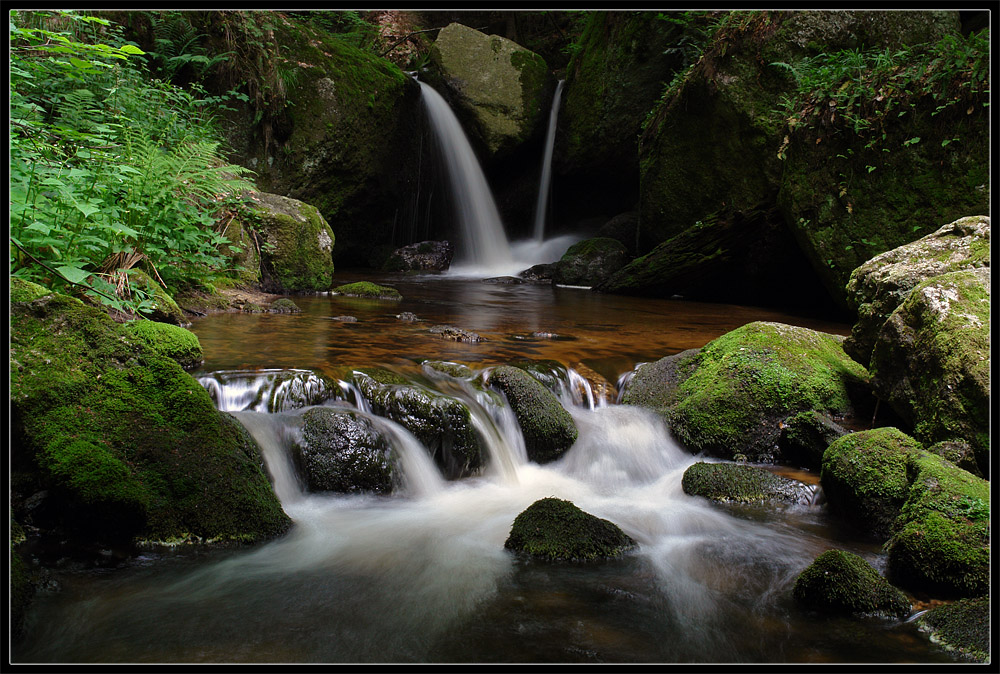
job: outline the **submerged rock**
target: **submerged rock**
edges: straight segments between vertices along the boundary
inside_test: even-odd
[[[261,249],[262,280],[260,285],[264,291],[278,293],[301,291],[326,291],[332,284],[334,269],[332,254],[335,239],[333,231],[317,208],[301,201],[280,195],[260,192],[252,195],[252,212],[268,245]]]
[[[445,325],[439,325],[429,328],[429,332],[440,335],[444,338],[456,341],[475,343],[476,342],[488,341],[485,338],[474,332],[463,329]]]
[[[761,467],[739,464],[698,462],[688,468],[682,478],[682,489],[687,495],[700,496],[721,502],[754,503],[763,503],[776,501],[809,503],[814,493],[814,489],[806,484],[777,475]]]
[[[515,518],[509,535],[504,544],[505,548],[541,561],[594,561],[619,557],[635,546],[635,542],[615,524],[585,512],[569,501],[553,498],[545,498],[535,502]]]
[[[972,599],[966,599],[933,607],[917,619],[920,630],[929,633],[931,641],[957,654],[964,660],[984,663],[990,660],[991,611],[989,598],[984,596]]]
[[[404,427],[423,443],[448,480],[472,475],[483,466],[482,449],[474,429],[468,407],[459,400],[417,385],[384,368],[363,368],[354,372],[354,380],[375,413],[388,418]]]
[[[383,267],[384,271],[394,272],[411,271],[444,271],[449,269],[454,255],[454,247],[449,241],[426,241],[407,245],[397,249],[391,254]]]
[[[488,375],[487,384],[504,393],[517,419],[523,435],[529,459],[542,464],[551,461],[562,455],[577,439],[578,431],[570,415],[549,390],[531,375],[520,368],[505,365],[497,367]]]
[[[420,320],[414,313],[410,312],[404,312],[396,315],[397,320],[405,322],[415,322]]]
[[[370,299],[393,300],[401,300],[402,296],[397,289],[387,286],[383,286],[370,282],[363,281],[342,285],[335,288],[331,291],[331,294]]]
[[[597,286],[628,262],[628,254],[624,245],[613,238],[590,238],[572,245],[554,266],[552,277],[554,283],[562,285],[583,286]]]
[[[393,491],[396,479],[396,463],[390,443],[378,430],[371,420],[354,412],[326,407],[316,407],[303,414],[303,441],[300,447],[302,471],[310,491],[362,492],[389,493]]]
[[[797,577],[792,593],[796,600],[810,609],[822,612],[853,614],[863,616],[869,615],[900,618],[907,617],[912,607],[905,595],[882,577],[870,564],[860,557],[849,552],[834,549],[825,551]]]

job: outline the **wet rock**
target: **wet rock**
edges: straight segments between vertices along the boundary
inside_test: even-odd
[[[554,498],[545,498],[535,502],[515,518],[509,535],[504,544],[505,548],[537,560],[549,562],[564,561],[593,561],[620,557],[637,544],[614,523],[584,512],[571,502]]]
[[[524,271],[520,272],[519,277],[526,282],[543,284],[544,283],[551,283],[554,271],[555,263],[547,263],[545,264],[537,264]]]
[[[452,100],[457,114],[467,120],[470,136],[480,141],[490,158],[509,154],[535,133],[548,111],[547,98],[554,83],[544,60],[538,55],[499,35],[487,35],[464,25],[453,23],[440,30],[430,50],[430,58],[442,75],[448,98]]]
[[[595,402],[603,401],[610,404],[617,401],[618,392],[615,385],[610,382],[602,375],[586,365],[582,362],[578,362],[572,367],[585,381],[589,387],[590,391],[594,398]],[[585,396],[585,392],[581,390],[581,394]]]
[[[262,281],[261,288],[266,292],[281,293],[299,291],[326,291],[332,284],[334,269],[332,254],[335,240],[333,231],[317,208],[301,201],[280,195],[260,192],[252,194],[252,212],[268,245],[261,248]]]
[[[892,314],[907,298],[915,287],[928,279],[952,272],[990,266],[990,218],[985,216],[965,217],[943,226],[931,234],[876,256],[854,270],[847,285],[848,301],[857,312],[857,320],[844,344],[844,350],[856,360],[867,367],[882,327]]]
[[[560,457],[576,440],[578,431],[570,415],[551,392],[530,374],[519,368],[504,365],[494,368],[487,380],[488,385],[504,393],[517,419],[523,435],[529,459],[542,464]]]
[[[816,470],[821,467],[823,455],[829,445],[849,432],[827,415],[814,410],[809,410],[792,416],[782,423],[778,443],[779,450],[784,461],[811,470]]]
[[[809,609],[827,613],[838,613],[862,616],[906,617],[910,612],[911,606],[905,595],[887,581],[867,561],[852,553],[835,549],[824,552],[797,577],[793,590],[794,598]]]
[[[692,465],[685,472],[682,478],[682,490],[688,495],[705,497],[718,502],[755,503],[779,502],[808,503],[812,500],[815,490],[809,485],[777,475],[761,467],[740,464],[699,462]]]
[[[354,372],[354,380],[375,413],[384,416],[406,428],[427,448],[436,463],[449,480],[468,476],[478,471],[483,465],[482,449],[473,427],[469,408],[459,400],[420,386],[388,370],[381,368],[363,368]]]
[[[395,315],[397,319],[404,322],[415,322],[420,320],[414,313],[410,312],[405,312]]]
[[[936,443],[928,448],[928,451],[938,455],[952,463],[958,467],[963,469],[978,477],[985,477],[981,472],[977,463],[974,449],[968,442],[960,440],[955,440],[951,441],[944,441]]]
[[[331,317],[330,320],[336,321],[340,322],[351,323],[357,322],[357,318],[353,316],[346,315]]]
[[[481,283],[500,285],[516,285],[524,283],[524,279],[512,276],[501,276],[499,277],[493,277],[482,279]]]
[[[474,332],[452,326],[442,325],[439,325],[429,328],[429,332],[440,335],[444,338],[456,341],[475,343],[476,342],[488,341],[485,338]]]
[[[454,255],[454,247],[449,241],[423,241],[425,242],[414,243],[397,249],[391,254],[383,267],[385,271],[393,272],[414,271],[444,271],[449,269]]]
[[[293,301],[287,298],[281,298],[271,303],[269,310],[273,313],[301,313],[301,308],[296,305]]]
[[[991,619],[990,602],[988,597],[971,598],[933,607],[917,620],[920,630],[929,634],[931,641],[958,655],[962,659],[967,661],[985,663],[990,661],[990,637]]]
[[[370,299],[391,300],[402,300],[402,296],[400,292],[393,287],[379,285],[368,281],[363,281],[342,285],[332,289],[331,294]]]
[[[589,287],[599,285],[626,264],[629,259],[625,246],[617,240],[609,238],[590,238],[572,245],[554,266],[552,277],[554,283],[562,285],[583,286]]]
[[[596,233],[597,238],[610,238],[619,241],[624,247],[629,258],[634,257],[635,253],[636,236],[638,224],[638,211],[629,211],[620,214],[607,221]]]
[[[980,474],[989,476],[990,466],[990,306],[990,272],[988,267],[939,275],[918,284],[883,324],[874,347],[871,365],[872,385],[878,397],[887,402],[912,430],[914,437],[928,444],[950,440],[963,440],[973,447]]]
[[[471,379],[475,374],[473,370],[467,366],[457,363],[438,361],[424,361],[423,366],[437,372],[443,373],[451,377],[461,379]]]
[[[304,414],[300,460],[303,475],[310,491],[317,491],[389,493],[393,491],[398,470],[390,443],[378,430],[371,420],[354,412],[325,407],[315,407]]]

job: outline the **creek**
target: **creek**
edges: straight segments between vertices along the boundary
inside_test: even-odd
[[[879,545],[856,540],[827,515],[821,499],[790,505],[722,506],[682,493],[680,476],[697,458],[675,443],[661,419],[644,410],[577,394],[572,372],[588,368],[614,383],[638,363],[698,346],[750,320],[774,320],[845,334],[849,327],[750,307],[622,297],[542,285],[500,285],[458,276],[366,276],[400,289],[402,302],[362,300],[330,295],[295,296],[300,314],[219,314],[197,319],[193,326],[207,357],[196,377],[249,428],[261,446],[275,490],[294,523],[288,534],[249,549],[155,548],[107,568],[54,574],[62,591],[39,594],[30,613],[26,641],[16,648],[18,662],[245,662],[270,663],[547,662],[699,663],[806,662],[948,662],[910,621],[834,618],[812,614],[792,601],[791,588],[798,573],[826,548],[846,548],[884,569]],[[278,371],[317,373],[345,382],[325,404],[367,409],[345,380],[351,368],[379,364],[469,403],[488,451],[485,469],[474,477],[445,481],[416,439],[387,420],[377,418],[404,459],[405,489],[388,496],[305,493],[289,458],[301,418],[318,389],[300,386],[269,406],[251,403]],[[426,359],[457,361],[478,369],[517,359],[555,360],[569,368],[554,386],[579,429],[579,439],[561,459],[542,466],[526,460],[519,432],[506,407],[485,405],[448,377],[434,377],[420,365]],[[640,545],[622,560],[590,564],[544,564],[521,561],[502,547],[514,518],[532,502],[552,495],[620,525]],[[439,323],[476,331],[487,341],[454,343],[428,330]],[[784,474],[815,485],[819,476],[789,469]],[[415,323],[396,319],[404,310],[418,315]],[[338,271],[338,282],[361,277]],[[332,320],[349,314],[357,321]]]

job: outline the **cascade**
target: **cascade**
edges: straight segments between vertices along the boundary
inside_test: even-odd
[[[554,95],[548,123],[541,174],[535,212],[534,229],[534,239],[538,242],[543,242],[551,175],[551,167],[557,122],[562,90],[565,80],[559,80]]]
[[[456,266],[468,266],[484,270],[498,270],[501,274],[509,271],[513,262],[509,243],[491,191],[478,161],[462,127],[445,99],[427,84],[420,81],[423,102],[444,161],[454,204],[463,235],[462,246],[456,246]]]

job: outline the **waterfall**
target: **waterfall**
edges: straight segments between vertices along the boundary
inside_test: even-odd
[[[534,239],[539,242],[543,241],[551,174],[551,164],[554,146],[557,121],[564,80],[559,80],[554,94],[552,107],[550,113],[538,193],[535,212],[534,229]]]
[[[463,240],[456,253],[457,263],[484,269],[508,270],[513,262],[507,237],[490,189],[478,161],[460,123],[443,97],[427,84],[419,82],[423,101],[445,163],[457,216],[462,230]]]

